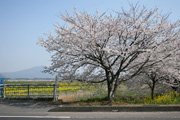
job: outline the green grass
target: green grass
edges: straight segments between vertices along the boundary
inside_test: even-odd
[[[164,94],[159,95],[154,98],[154,100],[152,100],[150,96],[150,92],[146,91],[148,92],[140,93],[132,91],[125,89],[127,90],[118,90],[115,97],[114,102],[113,100],[112,104],[137,104],[154,105],[159,105],[176,104],[180,104],[180,93],[175,93],[172,91],[166,91],[166,93]],[[106,93],[96,96],[92,96],[88,98],[83,98],[79,100],[80,104],[85,104],[85,103],[89,105],[94,104],[108,104],[108,98]]]
[[[147,93],[146,91],[142,93],[128,90],[122,90],[124,91],[120,90],[117,90],[116,95],[114,100],[117,101],[121,101],[128,104],[141,104],[144,98],[148,97],[150,95],[148,91]]]

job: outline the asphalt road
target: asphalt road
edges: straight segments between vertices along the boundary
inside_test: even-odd
[[[180,118],[178,115],[172,116],[173,115],[168,115],[168,116],[165,114],[180,114],[178,113],[169,113],[165,112],[167,113],[141,113],[141,115],[138,114],[140,113],[95,113],[91,114],[91,116],[90,117],[88,112],[87,114],[89,115],[83,117],[84,113],[80,113],[76,114],[72,113],[68,113],[69,117],[67,116],[60,116],[62,115],[56,116],[51,115],[49,116],[0,116],[0,120],[85,120],[83,119],[88,120],[179,120]],[[156,116],[157,114],[161,114],[157,116]],[[51,117],[53,116],[54,118]],[[152,116],[149,116],[150,115]]]
[[[49,102],[43,101],[1,101],[0,104],[0,120],[85,120],[83,119],[88,120],[180,120],[180,112],[48,112],[48,110],[53,108],[56,107],[57,107],[57,105],[49,104]]]

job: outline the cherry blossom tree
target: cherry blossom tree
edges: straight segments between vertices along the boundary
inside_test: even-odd
[[[143,84],[147,84],[151,90],[151,98],[154,99],[154,90],[157,84],[164,84],[170,86],[176,91],[179,86],[179,80],[180,76],[179,72],[180,72],[178,68],[179,68],[179,63],[180,43],[180,39],[178,38],[170,42],[164,43],[167,45],[160,44],[164,46],[159,47],[159,49],[156,49],[156,54],[152,55],[152,61],[158,60],[160,55],[166,54],[166,58],[157,62],[154,64],[150,63],[152,64],[151,67],[142,69],[141,71],[142,71],[140,75],[145,76],[143,77],[138,77],[143,79],[139,79],[139,83]]]
[[[179,25],[180,27],[179,21],[171,23],[168,20],[169,14],[165,15],[161,15],[158,11],[158,8],[150,9],[150,10],[143,6],[144,7],[130,5],[130,10],[125,10],[123,9],[119,12],[115,12],[109,13],[105,12],[100,15],[98,11],[93,15],[89,14],[86,12],[78,13],[75,8],[74,12],[74,16],[67,13],[65,15],[61,15],[61,19],[66,22],[65,26],[58,23],[55,24],[56,30],[55,28],[56,35],[52,35],[52,33],[46,34],[47,38],[39,38],[39,44],[44,47],[45,47],[47,51],[52,53],[52,65],[46,68],[46,72],[53,73],[58,73],[62,78],[70,80],[78,80],[92,82],[102,82],[107,81],[108,93],[109,102],[113,100],[117,89],[121,82],[128,80],[140,73],[143,68],[146,68],[159,61],[161,61],[170,54],[166,52],[160,55],[157,60],[152,59],[153,55],[160,50],[163,50],[168,43],[170,43],[179,37]]]
[[[174,73],[168,71],[167,66],[162,65],[164,64],[158,65],[160,63],[156,64],[147,69],[143,69],[140,75],[145,77],[138,77],[141,79],[138,79],[138,80],[141,85],[144,84],[148,85],[148,86],[151,90],[151,99],[154,99],[154,93],[155,88],[158,84],[162,86],[163,85],[167,85],[171,87],[175,91],[177,91],[177,89],[179,86],[180,81],[179,80],[180,77],[178,76],[176,76],[177,71]]]
[[[145,85],[146,83],[151,90],[151,98],[154,99],[154,92],[156,85],[162,81],[162,78],[165,76],[162,76],[162,74],[160,70],[158,69],[147,69],[142,72],[144,75],[146,79],[142,80],[144,83]]]
[[[180,50],[176,50],[178,51],[174,51],[173,56],[171,57],[165,61],[163,67],[162,65],[163,70],[162,68],[164,74],[164,78],[162,82],[162,83],[171,87],[173,87],[171,88],[175,91],[177,91],[177,90],[180,85]],[[177,48],[180,49],[180,44],[178,43],[176,43]],[[178,41],[180,41],[179,39]]]
[[[179,60],[180,56],[180,39],[177,39],[172,41],[167,45],[163,45],[164,47],[164,49],[162,49],[163,47],[158,47],[160,48],[156,54],[152,55],[153,59],[154,59],[153,61],[158,59],[158,55],[159,56],[166,53],[166,59],[160,61],[152,65],[150,66],[152,67],[142,69],[140,75],[136,77],[141,85],[143,84],[147,84],[151,90],[151,98],[154,99],[154,90],[157,84],[166,85],[170,86],[173,90],[177,91],[178,86],[179,88],[180,78],[180,73],[179,69],[180,65]]]
[[[178,89],[180,85],[180,81],[179,77],[178,77],[173,74],[166,74],[166,76],[164,78],[162,83],[171,87],[173,90],[177,92],[177,88]]]
[[[162,81],[163,81],[162,77],[164,77],[160,75],[162,75],[158,69],[153,69],[149,68],[149,69],[142,70],[142,72],[127,82],[126,83],[126,84],[130,90],[137,91],[143,91],[149,89],[150,89],[151,93],[151,99],[154,99],[155,88],[158,86],[158,87],[161,86],[162,86]]]

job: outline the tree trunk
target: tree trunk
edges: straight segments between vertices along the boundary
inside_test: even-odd
[[[174,95],[174,97],[177,97],[177,93],[178,87],[172,87]]]
[[[172,87],[173,91],[176,92],[177,92],[178,87]]]
[[[114,98],[115,94],[112,89],[108,89],[108,99],[110,103],[114,100]]]
[[[112,73],[110,78],[110,74],[106,69],[105,73],[106,72],[107,83],[108,91],[108,98],[110,105],[112,101],[114,101],[115,94],[119,83],[118,84],[118,80],[119,74],[118,74],[115,76],[112,75]]]
[[[154,99],[154,92],[155,86],[155,82],[153,80],[153,84],[151,88],[151,98]]]
[[[151,88],[151,99],[154,99],[154,88]]]
[[[115,84],[113,86],[113,84],[109,82],[107,85],[108,85],[108,99],[110,103],[113,101],[114,101],[115,94],[118,86],[119,85]]]

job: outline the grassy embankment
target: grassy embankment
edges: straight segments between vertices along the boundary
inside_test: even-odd
[[[63,83],[59,83],[59,88],[58,86],[57,92],[59,96],[59,100],[60,99],[64,102],[72,104],[90,105],[101,104],[108,104],[107,95],[107,91],[106,84],[95,84],[81,83],[75,82],[71,83],[61,82]],[[159,104],[180,104],[180,94],[171,91],[167,91],[166,93],[156,96],[153,101],[149,96],[150,96],[150,92],[148,90],[141,92],[128,89],[125,84],[122,84],[119,88],[116,94],[115,101],[111,103],[114,104]],[[10,82],[6,82],[6,84],[54,84],[54,82],[50,81],[51,82],[43,81],[20,81],[16,82],[12,81],[13,82],[8,81]],[[33,94],[42,94],[40,91],[43,91],[43,94],[53,94],[53,88],[39,88],[37,89],[30,89],[30,93]],[[13,93],[18,93],[18,95],[22,95],[22,96],[27,94],[27,92],[26,88],[22,90],[21,88],[19,91],[18,87],[14,88]],[[13,90],[8,89],[6,91],[6,95],[11,94],[13,94],[9,92],[12,91]]]

